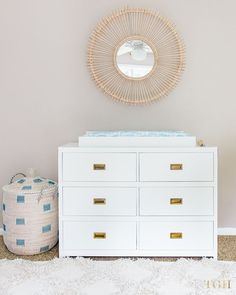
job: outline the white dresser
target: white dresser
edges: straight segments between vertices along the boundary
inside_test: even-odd
[[[69,144],[59,148],[59,257],[70,256],[211,256],[217,258],[217,149],[205,147],[183,148],[81,148],[76,144]]]

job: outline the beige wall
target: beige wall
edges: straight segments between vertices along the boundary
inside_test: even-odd
[[[40,175],[57,179],[57,146],[70,141],[76,141],[78,136],[87,130],[100,129],[178,129],[187,131],[203,139],[208,145],[219,146],[219,226],[236,226],[236,118],[235,114],[236,104],[235,86],[236,52],[236,0],[125,0],[0,0],[0,133],[1,137],[0,154],[0,186],[6,183],[13,174],[19,171],[24,171],[28,167],[35,167]],[[86,49],[89,34],[99,19],[113,10],[126,4],[157,9],[175,22],[185,41],[187,52],[187,64],[185,73],[181,82],[171,95],[152,105],[141,107],[130,107],[113,101],[102,94],[90,79],[86,65]]]

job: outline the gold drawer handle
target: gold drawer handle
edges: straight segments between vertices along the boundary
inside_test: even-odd
[[[173,205],[182,205],[183,203],[183,199],[181,198],[171,198],[170,200],[170,204]]]
[[[93,164],[93,170],[106,170],[106,165],[104,164]]]
[[[174,233],[170,233],[170,239],[182,239],[183,238],[183,234],[180,232],[172,232]]]
[[[173,164],[170,164],[170,170],[183,170],[183,164],[177,163]]]
[[[106,203],[106,199],[104,198],[94,198],[93,200],[93,204],[96,205],[105,205]]]
[[[94,232],[93,237],[95,239],[106,239],[106,233],[104,232]]]

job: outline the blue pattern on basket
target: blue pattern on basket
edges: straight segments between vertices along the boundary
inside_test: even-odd
[[[25,219],[23,218],[16,218],[16,225],[24,225],[25,223]]]
[[[3,224],[3,230],[6,231],[6,226],[7,225]]]
[[[16,239],[16,245],[19,246],[25,246],[25,240],[23,239]]]
[[[6,206],[3,202],[3,211],[7,210],[6,209]]]
[[[30,185],[28,186],[24,186],[23,185],[22,190],[31,190],[32,188],[32,186]]]
[[[50,180],[49,179],[48,184],[54,185],[56,183],[54,182]]]
[[[48,250],[49,250],[49,245],[45,246],[44,246],[40,248],[40,252],[44,252]]]
[[[25,197],[21,195],[18,195],[17,198],[17,203],[24,203],[25,201]]]
[[[21,184],[25,182],[25,179],[21,179],[16,182]]]
[[[43,180],[39,178],[36,178],[32,181],[35,183],[41,183]]]
[[[42,227],[42,233],[45,233],[51,231],[51,224],[47,225]]]
[[[48,204],[44,204],[43,207],[43,211],[50,211],[51,209],[51,205],[49,202]]]

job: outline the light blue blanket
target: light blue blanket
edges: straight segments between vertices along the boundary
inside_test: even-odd
[[[90,137],[186,137],[191,136],[191,135],[183,131],[87,131],[85,135],[83,136]]]

